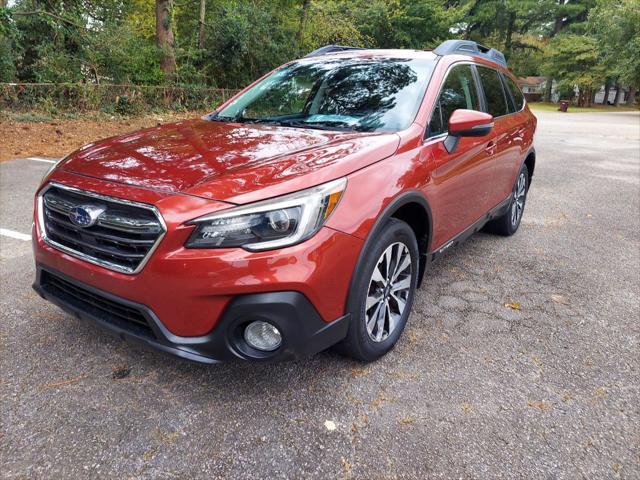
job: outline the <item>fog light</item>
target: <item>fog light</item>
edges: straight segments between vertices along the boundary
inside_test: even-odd
[[[265,351],[274,351],[281,345],[282,339],[281,334],[277,328],[271,324],[263,321],[254,321],[245,328],[244,334],[244,338],[248,345],[258,350]]]

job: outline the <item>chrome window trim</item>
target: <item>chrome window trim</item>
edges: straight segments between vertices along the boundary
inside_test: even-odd
[[[46,186],[41,189],[37,197],[37,215],[39,235],[43,242],[48,245],[69,255],[92,264],[97,265],[110,270],[129,275],[133,275],[138,273],[142,270],[157,248],[167,232],[167,227],[163,217],[155,206],[143,203],[121,199],[67,186],[56,182],[49,182]],[[110,202],[145,209],[151,211],[158,220],[161,227],[161,232],[152,247],[136,268],[132,269],[107,261],[98,259],[72,249],[50,239],[47,235],[44,219],[44,204],[43,195],[52,187],[54,187],[88,197],[100,199]]]

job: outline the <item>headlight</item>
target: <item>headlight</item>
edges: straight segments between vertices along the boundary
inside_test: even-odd
[[[232,208],[196,219],[188,223],[198,225],[184,246],[188,248],[218,248],[241,247],[252,251],[272,249],[295,244],[307,239],[317,232],[335,209],[346,186],[346,179],[342,178],[322,185],[291,194],[239,207]]]

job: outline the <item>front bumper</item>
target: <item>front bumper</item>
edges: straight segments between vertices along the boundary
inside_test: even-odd
[[[213,330],[206,335],[191,337],[176,336],[167,329],[150,308],[93,287],[42,265],[38,265],[36,280],[33,287],[40,296],[80,319],[93,322],[124,340],[142,344],[185,359],[202,363],[214,363],[239,359],[259,361],[271,361],[300,358],[317,353],[344,339],[348,328],[349,316],[343,316],[329,323],[324,321],[306,297],[300,293],[291,291],[249,294],[236,297],[230,301]],[[244,341],[242,333],[245,326],[253,320],[268,321],[276,326],[282,334],[282,346],[274,352],[262,352],[252,348]]]

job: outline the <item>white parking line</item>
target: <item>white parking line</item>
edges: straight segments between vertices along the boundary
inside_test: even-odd
[[[26,241],[30,241],[31,239],[31,235],[25,234],[11,230],[2,228],[0,228],[0,235],[5,236],[16,239]]]
[[[46,163],[50,163],[53,164],[58,162],[58,160],[54,160],[37,157],[28,157],[25,159],[29,160]]]

